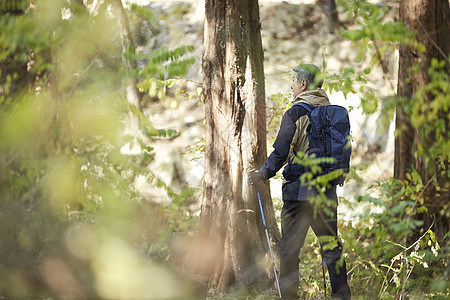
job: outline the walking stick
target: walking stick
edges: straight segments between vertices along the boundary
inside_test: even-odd
[[[324,263],[323,255],[322,246],[320,246],[321,252],[322,268],[323,273],[323,277],[324,293],[324,298],[325,300],[327,299],[326,286],[325,272]]]
[[[270,255],[272,261],[275,278],[278,292],[280,299],[282,299],[282,297],[278,279],[274,258],[270,242],[269,238],[268,231],[264,215],[261,199],[259,191],[257,191],[257,194],[260,208],[261,212],[262,219],[264,226],[266,237],[269,249]]]

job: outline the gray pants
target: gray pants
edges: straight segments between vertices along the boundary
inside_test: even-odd
[[[315,212],[309,201],[284,201],[281,218],[282,218],[282,238],[280,244],[280,286],[283,299],[297,299],[297,292],[299,288],[299,252],[304,243],[305,238],[309,228],[311,226],[314,232],[319,239],[324,236],[333,237],[337,237],[337,208],[331,208],[331,213],[327,210],[328,216],[323,210],[319,209]],[[347,273],[345,261],[340,267],[337,263],[341,257],[342,251],[341,245],[338,241],[336,248],[323,250],[322,257],[328,268],[332,290],[332,297],[336,297],[342,299],[350,299],[350,290],[347,281]],[[321,242],[322,249],[329,242]]]

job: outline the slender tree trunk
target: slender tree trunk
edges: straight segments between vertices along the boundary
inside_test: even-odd
[[[409,30],[417,31],[416,39],[425,46],[426,52],[421,52],[408,45],[401,45],[400,54],[398,80],[398,96],[410,100],[415,93],[423,86],[429,83],[428,69],[432,58],[436,58],[447,61],[450,49],[449,44],[450,29],[449,24],[449,5],[447,0],[401,0],[399,9],[401,20]],[[429,167],[434,162],[428,162],[422,157],[416,155],[419,143],[419,131],[411,123],[409,115],[404,110],[404,105],[399,104],[396,111],[396,128],[397,134],[395,142],[394,177],[402,180],[406,179],[406,174],[413,169],[418,171],[424,184],[428,184],[435,175],[435,181],[444,185],[448,179],[446,173],[439,172],[439,166]],[[449,229],[449,221],[439,213],[443,206],[448,200],[445,195],[439,195],[431,184],[425,191],[425,204],[429,211],[418,217],[424,221],[424,228],[428,228],[434,222],[434,230],[441,238]],[[422,137],[422,144],[429,144],[423,139],[429,139],[431,144],[433,136]],[[409,69],[416,65],[420,66],[420,72],[414,72]],[[448,127],[448,114],[440,116]],[[432,101],[432,95],[428,95],[427,101]]]
[[[261,262],[267,262],[267,244],[259,210],[257,197],[248,180],[249,171],[253,168],[261,165],[267,157],[266,148],[266,115],[263,64],[263,53],[260,32],[259,8],[257,0],[206,0],[203,58],[203,88],[206,110],[205,165],[204,193],[202,201],[201,219],[204,239],[214,242],[216,254],[212,264],[203,266],[203,274],[210,278],[212,286],[221,292],[233,285],[240,287],[262,283],[267,284],[274,274],[269,263],[261,267]],[[279,234],[275,221],[269,187],[265,186],[259,190],[263,203],[271,237],[273,243],[279,240]]]
[[[121,0],[116,0],[112,3],[115,5],[117,11],[117,15],[120,25],[119,26],[122,44],[122,53],[125,53],[130,47],[134,50],[135,46],[132,38],[127,15]],[[136,106],[138,108],[140,108],[140,103],[141,95],[137,87],[137,79],[132,76],[127,78],[126,96],[129,103]],[[124,58],[121,58],[128,71],[131,73],[132,70],[136,68],[136,62],[131,62]]]
[[[317,2],[321,8],[327,19],[329,33],[336,33],[338,32],[341,25],[339,20],[336,3],[335,0],[317,0]]]

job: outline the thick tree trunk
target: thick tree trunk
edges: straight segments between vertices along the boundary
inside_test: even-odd
[[[400,54],[398,80],[398,96],[410,100],[418,90],[429,82],[428,71],[432,57],[441,60],[448,60],[450,27],[449,26],[449,5],[447,0],[400,0],[400,19],[408,29],[417,31],[416,39],[425,46],[426,52],[421,52],[408,45],[401,45]],[[396,111],[396,128],[397,134],[395,142],[394,177],[402,180],[406,179],[406,174],[413,169],[418,171],[424,184],[428,184],[435,175],[437,182],[445,183],[448,179],[446,173],[441,173],[438,166],[430,167],[433,162],[427,162],[422,156],[416,156],[419,143],[419,131],[411,123],[409,116],[404,110],[404,105],[399,104]],[[441,238],[449,229],[448,220],[439,213],[447,199],[442,198],[443,195],[438,196],[432,184],[425,192],[425,203],[429,211],[419,216],[424,222],[424,228],[428,228],[435,221],[433,229]],[[420,72],[415,72],[408,70],[415,65],[420,65]],[[428,137],[422,137],[422,144],[429,144],[423,139],[433,139],[433,135]],[[445,121],[448,125],[448,115],[441,116]],[[431,101],[431,94],[427,101]]]
[[[257,284],[267,284],[273,276],[270,265],[264,264],[262,268],[261,262],[267,262],[267,245],[262,224],[256,193],[249,184],[248,175],[250,170],[261,165],[267,157],[266,148],[266,115],[263,64],[263,53],[260,32],[259,7],[257,0],[242,1],[238,0],[206,0],[203,58],[203,88],[206,111],[205,164],[204,194],[202,202],[201,221],[204,229],[203,236],[210,242],[214,241],[215,259],[208,265],[203,266],[203,275],[210,278],[212,286],[221,292],[233,285],[240,287]],[[279,234],[275,221],[269,187],[263,186],[260,192],[273,244],[279,239]]]

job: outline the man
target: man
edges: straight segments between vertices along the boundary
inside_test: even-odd
[[[297,293],[299,286],[299,254],[310,225],[321,243],[322,259],[327,265],[329,272],[332,289],[332,297],[339,299],[350,299],[350,291],[347,281],[347,274],[345,262],[339,262],[342,252],[342,248],[337,238],[337,205],[336,184],[332,185],[324,191],[324,195],[333,205],[325,207],[323,202],[316,200],[319,193],[316,189],[312,189],[302,183],[299,179],[304,170],[296,157],[298,153],[308,153],[309,145],[306,129],[309,123],[306,109],[299,105],[293,105],[283,116],[277,137],[273,146],[274,150],[260,170],[251,172],[251,179],[252,183],[264,182],[275,175],[284,164],[282,194],[283,206],[281,216],[282,236],[280,244],[280,286],[283,299],[297,299]],[[323,83],[318,66],[308,64],[304,64],[294,68],[296,75],[293,80],[292,89],[294,103],[305,102],[315,107],[330,104],[325,91],[321,89]]]

